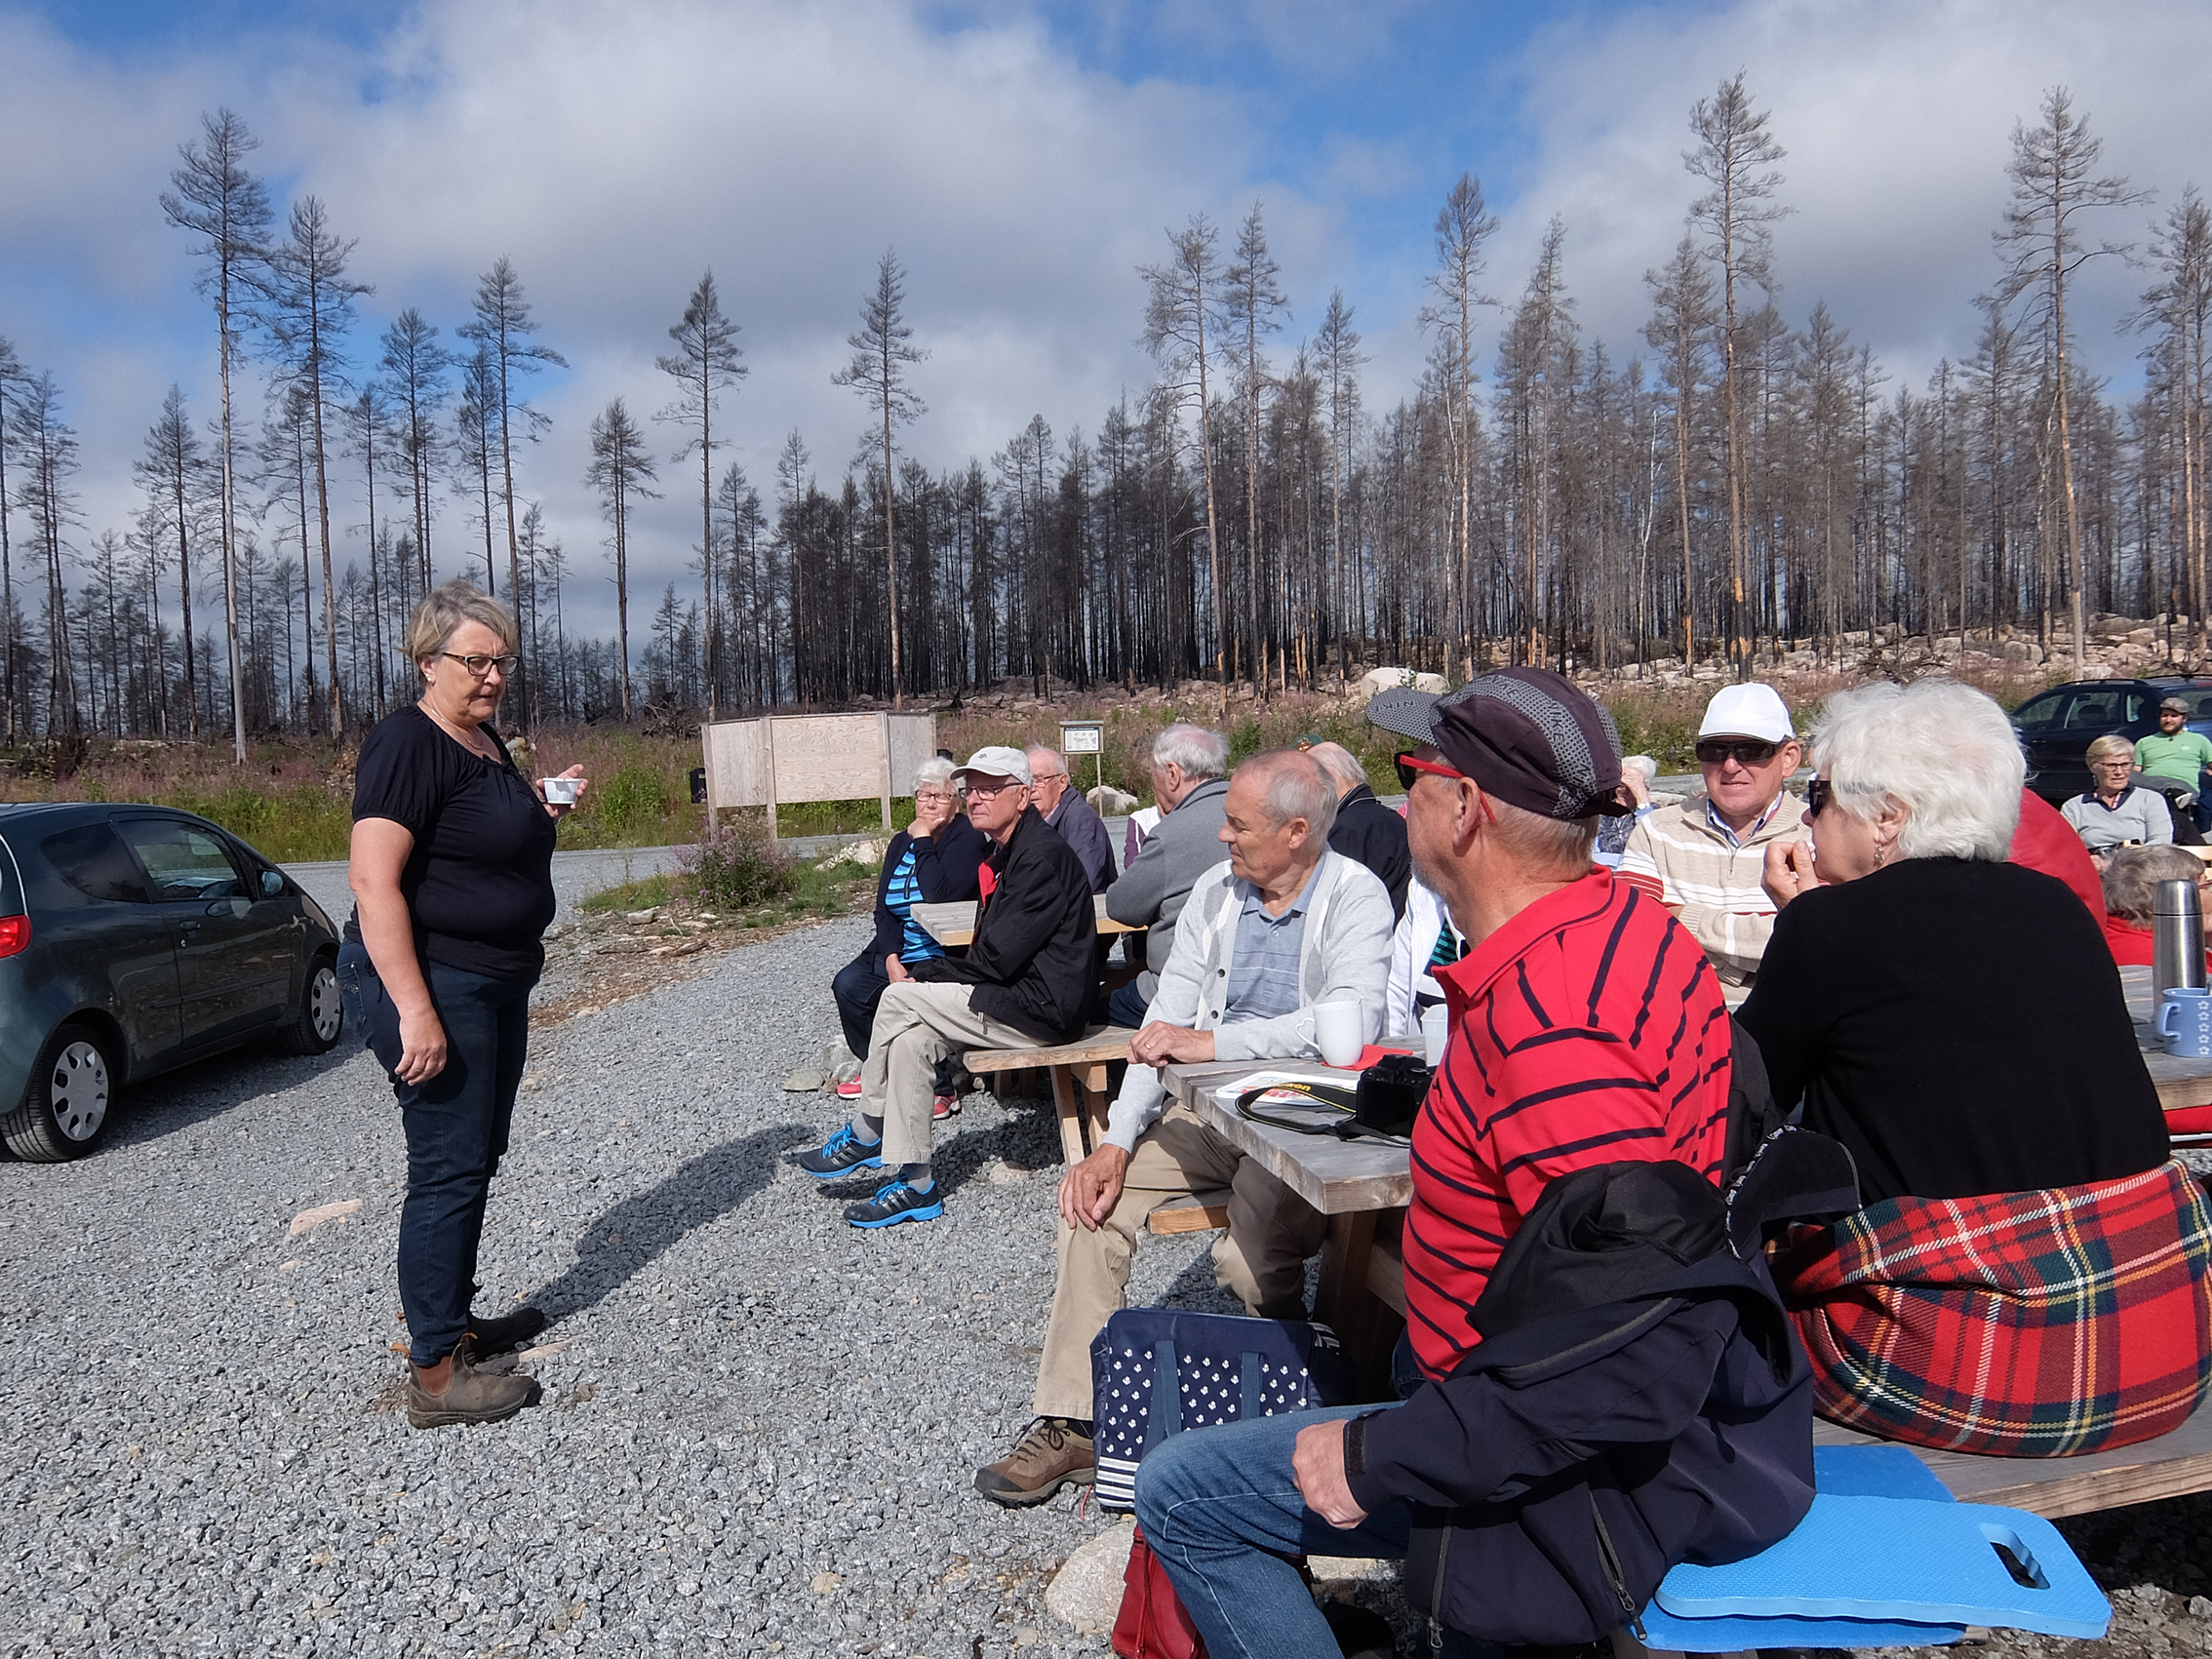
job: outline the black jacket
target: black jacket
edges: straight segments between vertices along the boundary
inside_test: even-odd
[[[980,907],[975,934],[964,959],[942,958],[909,966],[912,976],[926,982],[961,982],[975,986],[969,1005],[974,1011],[1015,1026],[1046,1045],[1079,1039],[1095,995],[1097,970],[1094,960],[1095,913],[1088,879],[1080,858],[1033,807],[1025,809],[1006,844],[992,847],[988,863],[994,885]]]
[[[1381,881],[1390,896],[1395,917],[1402,920],[1411,866],[1406,825],[1402,817],[1381,803],[1363,782],[1341,798],[1328,839],[1330,849],[1370,870]]]
[[[1685,1165],[1616,1162],[1557,1178],[1509,1244],[1473,1315],[1485,1338],[1445,1381],[1424,1384],[1402,1406],[1359,1420],[1347,1431],[1346,1468],[1353,1495],[1370,1512],[1396,1499],[1414,1505],[1405,1579],[1409,1601],[1435,1622],[1502,1643],[1551,1644],[1592,1641],[1632,1621],[1676,1562],[1722,1563],[1751,1556],[1791,1532],[1813,1499],[1810,1369],[1769,1278],[1756,1227],[1741,1258],[1730,1245],[1728,1209],[1720,1194]]]
[[[876,933],[869,951],[880,968],[885,957],[899,953],[904,945],[903,922],[887,901],[889,883],[910,844],[915,848],[915,878],[925,903],[944,903],[975,899],[979,891],[977,871],[991,851],[989,840],[963,815],[955,815],[941,833],[917,843],[906,830],[897,831],[890,840],[880,873],[875,918]]]

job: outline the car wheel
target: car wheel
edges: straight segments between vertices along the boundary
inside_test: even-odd
[[[66,1024],[56,1032],[43,1052],[20,1106],[0,1122],[0,1140],[20,1159],[34,1162],[63,1162],[87,1155],[99,1141],[108,1123],[114,1073],[99,1037],[85,1025]]]
[[[277,1041],[286,1052],[310,1056],[319,1055],[332,1048],[341,1032],[343,1023],[342,998],[333,959],[327,955],[315,958],[309,968],[301,1003],[291,1023],[283,1030]]]

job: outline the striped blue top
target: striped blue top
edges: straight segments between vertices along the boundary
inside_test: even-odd
[[[915,873],[915,852],[910,842],[890,876],[887,887],[886,903],[902,921],[903,934],[900,957],[903,962],[917,962],[943,956],[944,950],[925,929],[912,914],[914,905],[924,900]]]
[[[1300,965],[1305,922],[1319,871],[1319,864],[1295,901],[1279,917],[1268,914],[1260,890],[1250,887],[1239,917],[1228,990],[1227,1018],[1237,1020],[1273,1017],[1293,1011],[1301,1006]]]

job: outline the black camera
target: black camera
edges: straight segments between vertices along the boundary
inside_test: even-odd
[[[1431,1085],[1432,1070],[1410,1053],[1391,1053],[1360,1074],[1355,1096],[1355,1120],[1363,1127],[1380,1133],[1399,1136],[1408,1135]]]

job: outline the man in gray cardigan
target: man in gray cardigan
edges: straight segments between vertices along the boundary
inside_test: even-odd
[[[1105,892],[1107,915],[1127,927],[1148,928],[1145,970],[1133,981],[1115,989],[1106,1011],[1112,1024],[1135,1029],[1142,1026],[1172,949],[1176,924],[1192,887],[1202,874],[1221,861],[1220,835],[1229,786],[1225,776],[1230,746],[1225,735],[1187,723],[1166,727],[1154,741],[1151,764],[1155,800],[1164,815],[1121,877]]]
[[[1394,918],[1388,894],[1373,873],[1326,848],[1337,798],[1333,784],[1306,755],[1279,750],[1244,762],[1228,787],[1221,839],[1231,854],[1192,885],[1147,1024],[1131,1043],[1129,1071],[1111,1109],[1104,1144],[1065,1174],[1059,1193],[1059,1271],[1035,1395],[1035,1419],[1007,1457],[977,1472],[977,1491],[1006,1507],[1043,1503],[1067,1482],[1093,1479],[1090,1343],[1124,1300],[1132,1258],[1146,1219],[1158,1205],[1194,1193],[1229,1191],[1229,1229],[1213,1246],[1216,1279],[1259,1318],[1303,1318],[1304,1263],[1323,1243],[1325,1219],[1185,1107],[1167,1105],[1156,1065],[1222,1060],[1317,1060],[1315,1004],[1356,1002],[1364,1043],[1380,1031]]]

